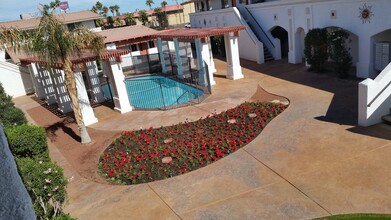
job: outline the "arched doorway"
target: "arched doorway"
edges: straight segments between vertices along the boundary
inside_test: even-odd
[[[304,29],[300,27],[300,28],[297,29],[295,35],[295,52],[296,54],[295,63],[301,63],[305,62],[305,58],[304,51],[305,46],[304,42],[305,38],[305,33]]]
[[[370,47],[372,52],[371,55],[370,59],[374,66],[373,68],[375,72],[376,73],[380,73],[391,61],[391,29],[389,29],[381,32],[371,37],[371,43]]]
[[[289,47],[288,36],[288,32],[283,28],[279,26],[278,26],[276,27],[275,27],[270,31],[272,36],[275,38],[277,38],[280,40],[281,50],[281,56],[282,58],[286,58],[288,57]]]

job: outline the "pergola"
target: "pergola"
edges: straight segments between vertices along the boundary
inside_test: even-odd
[[[205,85],[207,81],[204,67],[204,61],[208,69],[208,75],[211,85],[215,84],[213,77],[213,73],[216,72],[211,49],[210,37],[219,36],[224,36],[225,48],[227,55],[227,77],[234,80],[243,78],[243,76],[240,64],[238,45],[238,39],[241,30],[245,30],[245,26],[228,26],[224,27],[204,28],[193,28],[189,29],[185,28],[179,29],[172,29],[160,32],[152,36],[158,39],[158,50],[160,55],[160,59],[162,63],[162,71],[166,72],[166,66],[164,62],[163,45],[163,41],[174,41],[176,60],[178,68],[178,74],[179,78],[183,74],[182,63],[180,57],[180,51],[179,42],[190,42],[195,43],[197,58],[197,66],[200,73],[199,77],[201,85]]]
[[[70,59],[72,63],[72,69],[75,75],[77,91],[84,122],[87,126],[95,123],[98,121],[94,114],[93,110],[90,103],[90,98],[97,103],[101,103],[105,101],[98,74],[98,69],[96,61],[99,58],[103,65],[103,73],[110,79],[111,83],[110,87],[113,91],[113,95],[114,109],[122,113],[132,111],[124,82],[124,76],[121,65],[122,60],[121,56],[130,53],[126,50],[106,50],[99,56],[91,51],[84,51],[79,55],[75,55]],[[42,99],[49,105],[54,104],[58,104],[58,109],[63,113],[72,112],[71,102],[66,88],[62,61],[51,64],[52,69],[48,69],[48,63],[36,57],[24,57],[20,59],[21,63],[27,65],[31,74],[37,98]],[[86,84],[88,84],[90,91],[87,91]]]
[[[75,75],[77,91],[84,122],[86,126],[96,123],[97,121],[90,103],[90,99],[97,103],[100,103],[105,101],[98,74],[98,69],[96,60],[99,59],[103,66],[103,74],[107,76],[110,82],[110,87],[113,92],[112,97],[115,110],[124,113],[132,111],[131,101],[129,98],[126,87],[124,82],[125,78],[122,68],[122,56],[128,54],[129,50],[107,50],[98,56],[97,54],[91,51],[84,51],[80,54],[75,55],[70,59],[72,63],[72,69]],[[210,43],[210,37],[215,36],[224,36],[227,56],[227,78],[234,79],[238,79],[243,78],[239,57],[238,48],[238,42],[239,32],[245,29],[244,25],[227,27],[183,29],[172,29],[140,37],[137,39],[128,39],[128,42],[133,42],[157,39],[158,43],[158,49],[163,72],[167,71],[164,57],[163,42],[173,41],[174,44],[179,77],[183,76],[182,62],[180,56],[181,51],[179,46],[179,42],[194,42],[196,47],[197,61],[197,67],[199,71],[199,84],[206,86],[209,80],[211,86],[214,84],[213,75],[215,68]],[[71,102],[66,87],[62,62],[50,63],[51,68],[48,68],[50,64],[36,57],[20,57],[21,63],[27,65],[31,74],[36,94],[39,99],[44,99],[47,104],[57,104],[59,109],[63,114],[72,111]],[[87,84],[89,88],[88,92],[86,88]]]

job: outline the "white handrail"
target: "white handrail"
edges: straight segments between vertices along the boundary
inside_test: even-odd
[[[359,125],[364,126],[369,126],[381,122],[381,117],[390,113],[391,101],[391,62],[374,80],[370,79],[367,79],[359,83]]]

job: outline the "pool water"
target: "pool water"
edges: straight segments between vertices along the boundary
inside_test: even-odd
[[[186,103],[198,98],[203,94],[203,91],[199,89],[193,87],[176,81],[162,76],[145,76],[143,77],[138,77],[124,80],[125,82],[129,98],[132,106],[143,109],[149,109],[162,108]],[[104,92],[106,95],[109,88],[106,88]]]

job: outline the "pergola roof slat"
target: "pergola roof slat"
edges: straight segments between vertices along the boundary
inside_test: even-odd
[[[98,56],[95,52],[91,51],[83,51],[81,55],[75,55],[70,58],[71,61],[73,66],[83,63],[89,62],[97,60],[97,56]],[[130,53],[130,51],[128,50],[107,50],[100,54],[99,58],[102,60],[107,60],[111,58],[116,58]],[[38,57],[29,56],[31,57],[26,57],[20,58],[21,63],[25,65],[27,65],[33,63],[37,63],[44,66],[48,66],[49,64],[48,62],[43,60]],[[52,66],[59,68],[63,68],[63,62],[58,61],[60,62],[53,63]]]

